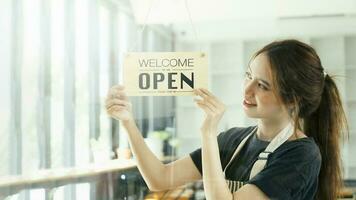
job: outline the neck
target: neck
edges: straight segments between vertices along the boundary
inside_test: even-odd
[[[261,119],[258,121],[258,125],[257,136],[260,140],[269,141],[271,141],[281,130],[287,126],[290,122],[288,119],[284,120],[279,120],[273,121],[275,120],[269,120]]]

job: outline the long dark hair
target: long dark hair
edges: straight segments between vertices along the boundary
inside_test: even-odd
[[[346,119],[338,89],[332,77],[326,74],[322,66],[321,61],[315,50],[311,46],[296,40],[284,40],[270,43],[255,54],[255,57],[260,54],[266,55],[270,62],[273,79],[273,83],[276,87],[276,92],[281,98],[282,103],[289,108],[290,114],[293,118],[297,128],[300,128],[308,137],[312,137],[319,147],[322,158],[322,162],[319,177],[316,198],[320,200],[332,200],[336,199],[342,185],[341,161],[339,143],[342,135],[348,131]]]

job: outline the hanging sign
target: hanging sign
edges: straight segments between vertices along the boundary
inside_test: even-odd
[[[131,52],[133,53],[128,53],[124,56],[123,67],[123,81],[127,95],[130,96],[173,96],[194,95],[192,91],[195,88],[208,88],[208,67],[207,54],[200,52],[155,52],[145,53],[141,52],[137,53]]]

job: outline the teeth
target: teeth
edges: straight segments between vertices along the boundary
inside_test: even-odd
[[[256,105],[246,100],[245,101],[246,103],[252,105]]]

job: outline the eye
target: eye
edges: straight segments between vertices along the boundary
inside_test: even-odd
[[[268,90],[268,88],[264,85],[260,83],[258,83],[258,87],[264,90]]]

